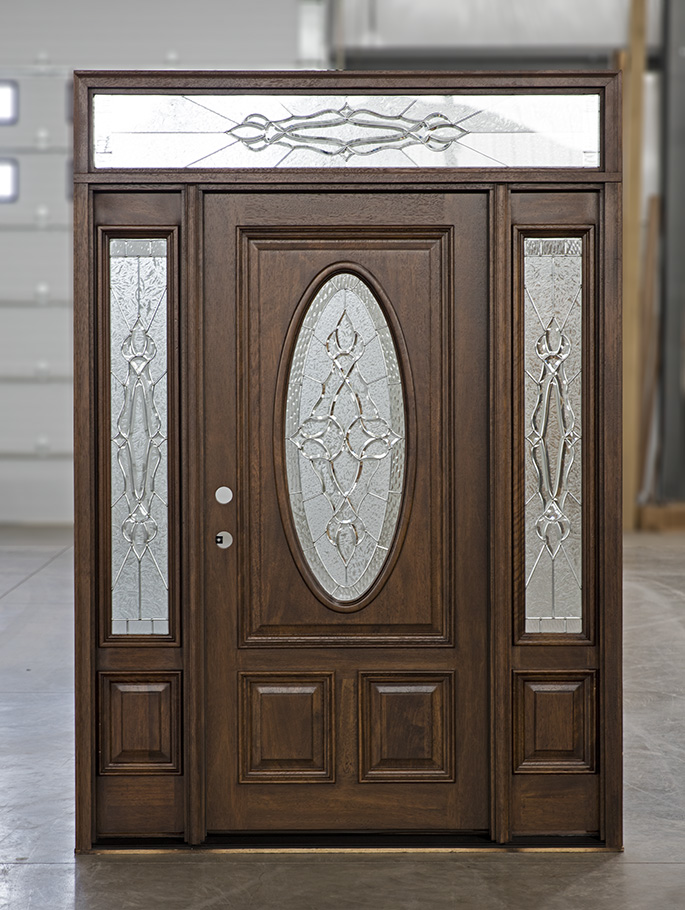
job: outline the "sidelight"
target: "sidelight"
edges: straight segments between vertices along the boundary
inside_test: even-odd
[[[306,313],[295,344],[287,387],[285,446],[288,493],[295,530],[307,564],[318,583],[331,599],[344,603],[358,600],[371,588],[383,569],[398,525],[405,474],[405,433],[404,396],[397,354],[388,323],[372,291],[357,275],[341,272],[326,281],[315,296]]]
[[[112,634],[169,634],[167,392],[167,241],[163,239],[116,238],[109,241],[111,416],[111,521]]]
[[[582,631],[582,311],[583,276],[582,237],[529,237],[524,240],[525,428],[526,447],[525,462],[525,632],[578,633]]]

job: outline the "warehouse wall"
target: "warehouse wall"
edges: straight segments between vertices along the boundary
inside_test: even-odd
[[[299,64],[298,0],[252,0],[248,3],[195,0],[191,5],[173,0],[121,0],[114,6],[80,0],[22,0],[3,13],[0,49],[0,523],[67,523],[72,521],[72,385],[71,74],[74,69],[160,69],[171,66],[193,69],[292,69]],[[19,100],[16,121],[8,107],[14,95]],[[10,192],[17,179],[17,194]]]

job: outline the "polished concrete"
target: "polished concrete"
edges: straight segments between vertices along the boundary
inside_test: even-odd
[[[621,854],[453,854],[437,853],[259,854],[201,853],[73,856],[73,735],[72,552],[70,536],[63,531],[25,532],[0,528],[0,910],[152,910],[415,910],[651,910],[685,909],[685,535],[630,535],[625,545],[625,771],[625,852]]]

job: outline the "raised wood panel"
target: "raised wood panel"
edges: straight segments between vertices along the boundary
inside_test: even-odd
[[[516,773],[594,772],[596,763],[595,695],[595,670],[568,671],[524,671],[514,671],[514,769]]]
[[[329,782],[335,780],[334,739],[333,674],[245,674],[241,675],[241,705],[240,732],[241,746],[240,781],[244,783]]]
[[[454,696],[454,675],[450,673],[359,673],[359,709],[360,781],[431,781],[446,782],[454,780],[453,710]]]
[[[100,774],[179,774],[181,770],[181,719],[180,700],[181,672],[163,673],[136,672],[130,673],[100,673]]]

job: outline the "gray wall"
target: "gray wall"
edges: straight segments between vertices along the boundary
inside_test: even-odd
[[[388,47],[522,47],[544,46],[549,48],[575,46],[623,47],[627,41],[630,0],[417,0],[345,0],[345,43],[353,46],[372,41]],[[648,0],[648,41],[658,45],[660,33],[661,0]]]
[[[0,81],[10,79],[19,86],[19,122],[14,125],[0,125],[0,158],[11,158],[19,164],[20,183],[18,201],[0,204],[0,523],[66,523],[72,520],[72,413],[71,152],[70,87],[72,69],[159,69],[170,66],[194,69],[295,68],[298,64],[298,0],[252,0],[248,3],[195,0],[190,4],[172,0],[121,0],[115,5],[82,0],[8,0],[0,33]]]
[[[45,60],[72,68],[161,68],[168,64],[191,68],[239,69],[293,67],[297,60],[297,0],[223,0],[193,0],[189,3],[177,0],[119,0],[114,5],[96,0],[5,0],[10,10],[3,13],[3,27],[0,31],[0,60],[4,66],[28,64]]]

